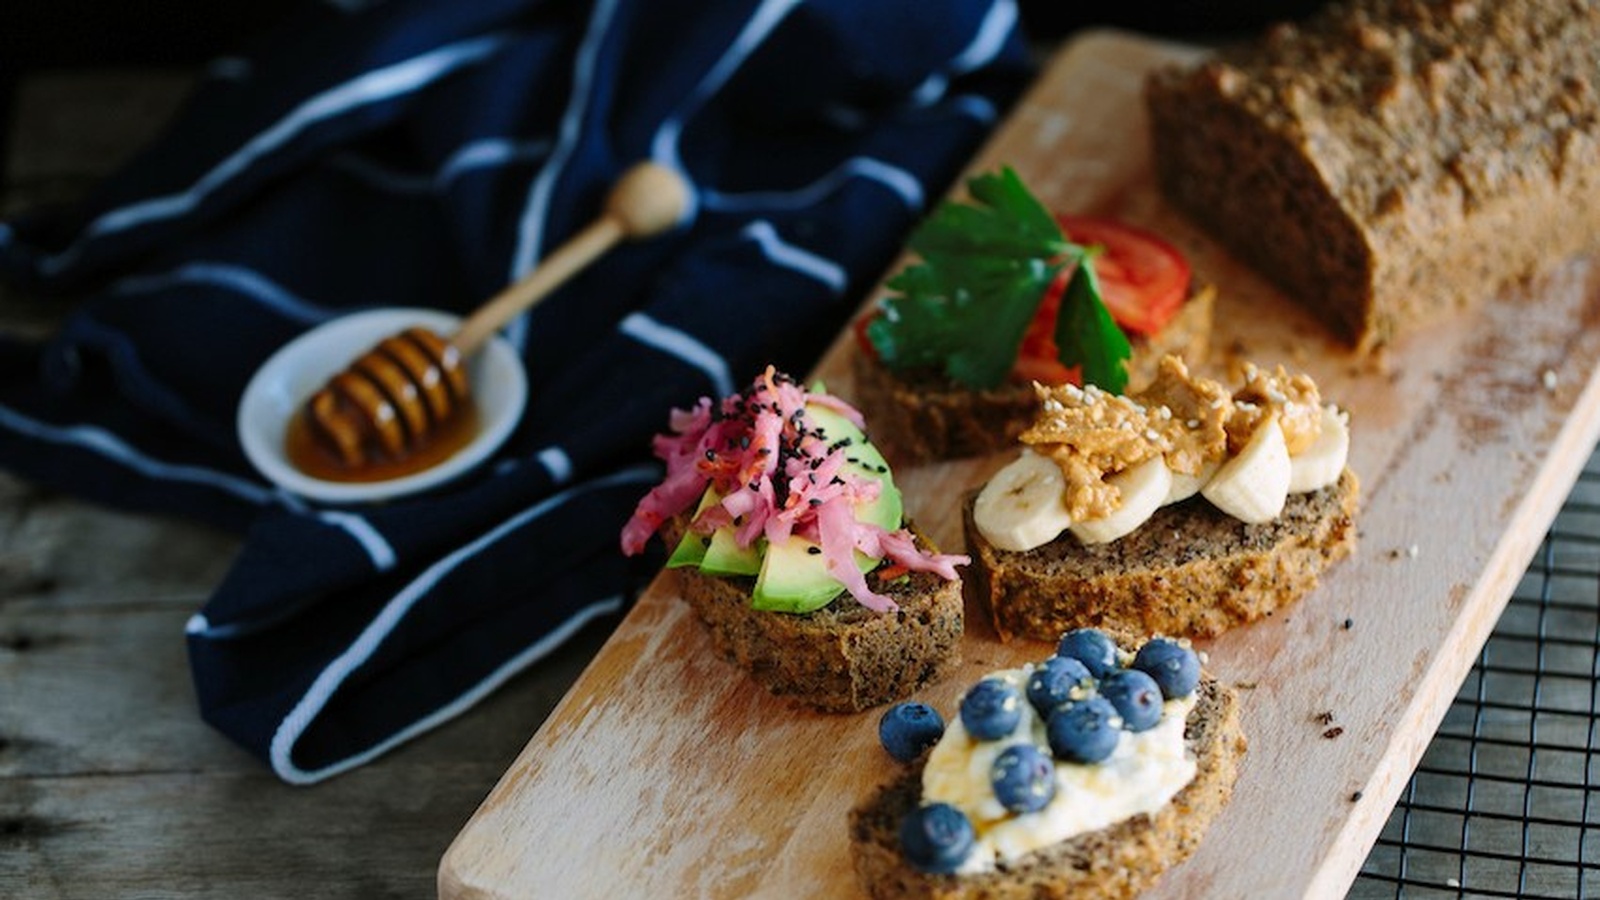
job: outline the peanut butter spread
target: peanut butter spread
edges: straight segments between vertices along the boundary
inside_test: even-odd
[[[1308,375],[1290,375],[1280,366],[1271,371],[1247,364],[1244,385],[1232,394],[1219,382],[1192,374],[1179,357],[1168,356],[1161,360],[1155,380],[1144,390],[1128,396],[1113,395],[1094,387],[1034,385],[1039,401],[1033,423],[1020,436],[1021,442],[1060,465],[1066,480],[1065,505],[1075,521],[1106,516],[1120,506],[1120,492],[1107,478],[1160,455],[1172,471],[1192,475],[1236,452],[1263,423],[1276,417],[1292,454],[1313,444],[1321,430],[1321,404],[1318,389]]]
[[[1233,396],[1233,414],[1227,422],[1230,450],[1235,451],[1244,444],[1268,415],[1277,414],[1290,455],[1300,454],[1314,442],[1320,431],[1321,403],[1318,388],[1309,376],[1302,374],[1290,376],[1280,364],[1272,373],[1247,363],[1245,367],[1245,383]]]

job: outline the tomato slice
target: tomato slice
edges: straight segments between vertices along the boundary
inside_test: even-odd
[[[1114,319],[1125,329],[1148,336],[1158,333],[1177,313],[1187,297],[1191,278],[1191,267],[1179,251],[1161,238],[1135,227],[1098,217],[1058,216],[1058,220],[1069,239],[1081,245],[1104,247],[1104,252],[1095,258],[1096,273],[1100,278],[1104,300]]]
[[[1156,334],[1172,320],[1188,296],[1191,268],[1180,252],[1163,240],[1137,228],[1106,219],[1081,216],[1057,216],[1066,235],[1077,244],[1104,248],[1095,259],[1096,272],[1100,279],[1103,298],[1111,315],[1123,329],[1145,335]],[[1062,366],[1054,336],[1061,298],[1072,273],[1068,268],[1047,289],[1024,337],[1012,375],[1019,380],[1037,380],[1047,384],[1081,383],[1079,369]]]
[[[1052,385],[1066,383],[1082,384],[1077,368],[1069,369],[1059,361],[1059,351],[1054,335],[1061,300],[1071,273],[1070,269],[1061,272],[1046,289],[1038,308],[1025,333],[1011,375],[1017,380],[1039,382]]]
[[[868,333],[868,327],[879,312],[875,309],[865,314],[858,315],[852,323],[851,328],[859,350],[872,359],[878,359],[879,354]]]

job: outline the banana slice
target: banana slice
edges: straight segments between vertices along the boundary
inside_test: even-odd
[[[1291,475],[1288,489],[1290,493],[1312,492],[1334,484],[1340,478],[1347,461],[1350,438],[1345,416],[1332,404],[1322,407],[1319,437],[1305,451],[1290,458]]]
[[[1163,503],[1171,490],[1172,476],[1162,456],[1157,456],[1108,478],[1107,483],[1117,486],[1121,496],[1121,504],[1108,515],[1094,519],[1072,523],[1070,530],[1084,544],[1107,543],[1128,534],[1145,522]]]
[[[1254,524],[1272,520],[1280,514],[1288,495],[1291,472],[1291,465],[1283,433],[1274,415],[1258,428],[1237,455],[1224,462],[1213,477],[1200,491],[1203,496],[1224,512],[1244,522]]]
[[[979,493],[974,506],[974,524],[985,539],[998,548],[1011,551],[1027,551],[1051,542],[1073,523],[1065,504],[1065,478],[1056,461],[1025,448],[1018,458],[995,474]]]
[[[1220,460],[1207,460],[1200,471],[1192,475],[1169,470],[1171,475],[1171,487],[1162,505],[1167,505],[1179,502],[1199,493],[1203,486],[1210,481],[1220,467]]]

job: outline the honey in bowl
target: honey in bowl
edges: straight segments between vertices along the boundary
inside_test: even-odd
[[[389,480],[417,473],[443,462],[469,444],[479,431],[480,419],[476,403],[463,403],[456,412],[427,433],[402,455],[396,456],[377,452],[371,453],[358,465],[350,465],[324,440],[319,439],[303,411],[290,418],[285,437],[285,452],[290,463],[305,475],[330,482],[367,483]]]

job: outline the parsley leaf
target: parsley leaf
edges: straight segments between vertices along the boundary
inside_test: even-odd
[[[1131,355],[1131,344],[1112,318],[1102,299],[1098,276],[1089,258],[1074,271],[1063,295],[1056,325],[1055,338],[1063,365],[1081,365],[1085,383],[1096,385],[1109,392],[1120,395],[1126,387],[1128,376],[1124,363]]]
[[[907,245],[922,258],[886,282],[892,294],[880,300],[880,313],[867,324],[867,335],[883,363],[891,369],[935,368],[959,383],[975,389],[993,388],[1004,382],[1015,363],[1023,339],[1049,285],[1068,264],[1077,266],[1064,300],[1057,338],[1063,364],[1081,366],[1086,381],[1119,392],[1127,380],[1122,362],[1130,356],[1127,340],[1111,319],[1092,273],[1089,251],[1066,240],[1053,215],[1027,190],[1013,169],[1005,166],[1000,172],[976,175],[966,183],[974,203],[944,202],[913,233]],[[1090,328],[1062,337],[1068,319]]]

